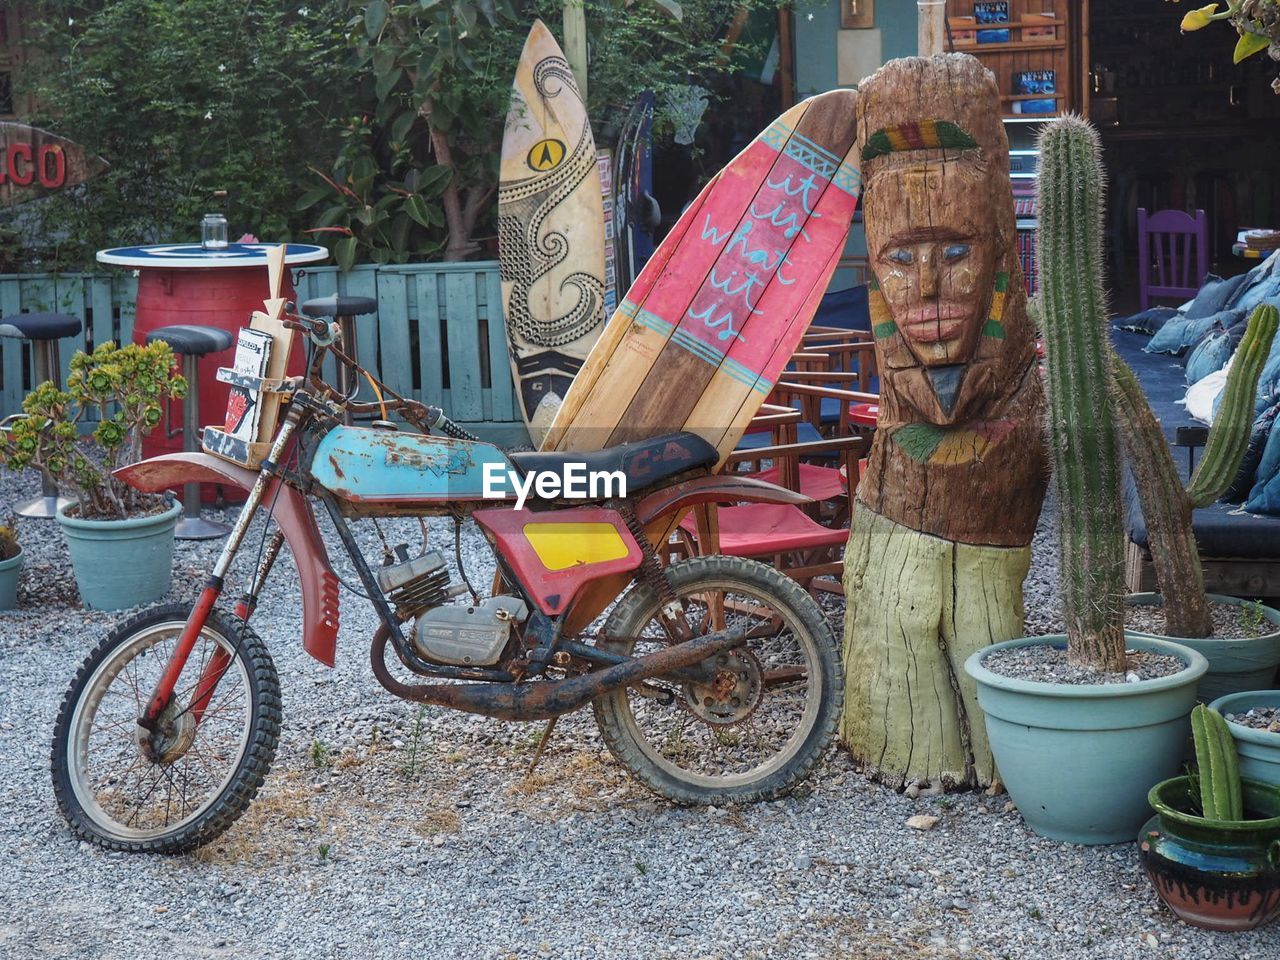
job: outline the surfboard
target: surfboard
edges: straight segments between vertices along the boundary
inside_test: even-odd
[[[544,442],[545,449],[588,450],[677,430],[695,431],[717,447],[723,459],[731,452],[797,346],[814,313],[840,257],[861,187],[852,90],[834,90],[798,104],[779,117],[703,188],[643,268],[577,376]]]
[[[654,94],[647,90],[633,103],[619,133],[614,175],[614,232],[617,251],[619,284],[625,289],[629,287],[653,251],[653,242],[650,229],[640,221],[646,210],[645,195],[652,196],[652,170],[651,131],[654,110]]]
[[[528,36],[516,72],[502,146],[499,191],[499,253],[502,294],[517,400],[535,446],[540,440],[604,325],[604,214],[596,151],[583,101],[566,58],[545,24],[536,20]]]
[[[837,90],[816,96],[786,111],[705,186],[645,265],[579,372],[544,441],[544,450],[586,451],[681,430],[692,431],[716,446],[723,464],[767,396],[807,329],[838,263],[862,186],[855,126],[855,91]],[[579,600],[574,613],[575,625],[588,621],[615,596],[617,584],[600,584]],[[650,538],[663,543],[669,529],[650,529]]]

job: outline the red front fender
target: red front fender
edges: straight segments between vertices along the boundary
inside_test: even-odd
[[[727,475],[708,475],[679,483],[653,492],[640,501],[636,507],[637,520],[646,527],[668,514],[680,514],[698,504],[712,502],[720,503],[757,502],[796,504],[810,503],[812,499],[802,494],[752,477]]]
[[[284,535],[297,565],[303,600],[303,646],[307,653],[328,666],[334,666],[339,619],[338,579],[330,567],[326,549],[309,502],[300,492],[276,479],[268,487],[262,503],[273,504],[272,514]],[[135,488],[147,492],[178,490],[187,482],[231,484],[248,492],[258,479],[258,473],[205,453],[183,452],[155,457],[117,470],[114,475]]]

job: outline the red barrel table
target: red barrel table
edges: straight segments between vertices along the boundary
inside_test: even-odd
[[[137,269],[139,277],[133,340],[141,345],[149,331],[174,324],[204,325],[225,329],[235,337],[241,327],[248,326],[252,311],[261,310],[269,293],[265,254],[277,245],[258,243],[232,243],[221,249],[205,249],[197,244],[153,245],[109,249],[97,252],[98,262]],[[223,422],[230,388],[216,379],[217,368],[231,365],[235,348],[203,357],[199,363],[198,424]],[[144,439],[143,448],[146,457],[183,450],[181,431],[172,436],[164,429],[157,429]],[[288,244],[285,261],[289,265],[312,263],[328,258],[328,251],[321,246]],[[296,297],[290,270],[285,270],[280,296],[292,301]],[[294,351],[289,373],[302,375],[302,351]],[[168,423],[181,423],[181,413],[173,409]]]

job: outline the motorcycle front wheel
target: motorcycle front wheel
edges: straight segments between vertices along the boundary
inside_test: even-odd
[[[281,706],[278,677],[266,646],[247,625],[213,612],[202,630],[155,732],[145,731],[136,724],[171,656],[191,608],[174,604],[148,610],[119,624],[87,657],[64,698],[55,727],[51,761],[55,798],[75,834],[110,850],[173,854],[200,846],[222,833],[242,814],[257,793],[274,758],[280,728]]]
[[[662,678],[607,694],[594,701],[595,719],[611,752],[630,772],[662,796],[687,805],[772,799],[790,790],[811,772],[833,740],[843,700],[842,666],[836,641],[820,607],[799,585],[770,566],[743,558],[707,555],[669,566],[666,575],[696,635],[728,629],[744,630],[745,643],[704,662],[710,669],[704,684]],[[663,600],[649,584],[633,588],[608,617],[601,649],[638,657],[671,645],[658,619]]]

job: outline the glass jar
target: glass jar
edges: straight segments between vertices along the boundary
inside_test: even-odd
[[[201,245],[205,250],[224,249],[228,246],[228,221],[223,214],[211,213],[204,216],[201,227]]]

